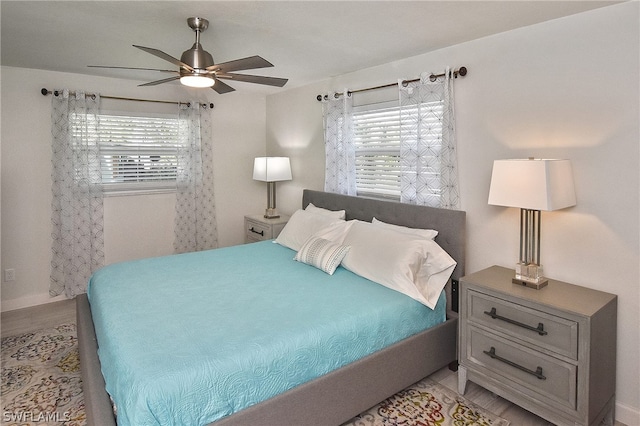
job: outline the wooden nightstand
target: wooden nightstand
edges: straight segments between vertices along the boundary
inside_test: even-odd
[[[458,385],[460,394],[464,394],[468,379],[557,425],[595,425],[604,420],[609,424],[614,424],[616,354],[617,296],[607,293],[549,279],[548,286],[538,290],[512,284],[515,270],[495,266],[464,277],[460,281],[459,342],[459,358]]]
[[[245,218],[245,242],[250,243],[272,239],[276,238],[285,226],[290,217],[286,215],[282,215],[278,218],[270,219],[265,218],[263,215],[247,215]]]

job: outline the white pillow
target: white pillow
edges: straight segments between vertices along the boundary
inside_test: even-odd
[[[337,219],[341,219],[345,220],[346,214],[345,210],[343,210],[335,211],[323,208],[317,207],[311,203],[309,203],[305,209],[305,210],[320,214],[324,214],[334,218]]]
[[[347,221],[339,220],[323,228],[314,234],[315,237],[319,237],[330,241],[338,244],[342,244],[346,235],[353,224],[356,220]]]
[[[373,224],[379,226],[398,231],[410,234],[419,236],[424,238],[434,240],[438,234],[438,231],[429,229],[412,228],[391,224],[384,222],[379,220],[374,217],[372,221]]]
[[[311,236],[320,230],[337,221],[336,219],[328,216],[299,209],[293,214],[275,241],[277,243],[292,249],[298,251],[307,240]]]
[[[322,238],[312,236],[304,244],[295,256],[295,260],[315,267],[325,272],[332,276],[335,270],[340,264],[342,260],[349,250],[350,247],[337,244]]]
[[[343,267],[355,273],[380,284],[405,294],[433,309],[456,264],[454,260],[434,241],[374,225],[370,223],[357,221],[351,227],[344,240],[343,244],[351,247],[342,262]]]

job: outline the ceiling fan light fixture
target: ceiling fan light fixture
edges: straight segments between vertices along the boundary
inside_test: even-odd
[[[274,67],[270,62],[259,56],[255,55],[218,64],[214,63],[212,55],[203,49],[200,43],[200,33],[208,28],[209,22],[205,18],[193,17],[187,19],[187,24],[196,34],[196,39],[191,48],[183,52],[180,60],[158,49],[137,45],[132,46],[153,55],[178,67],[178,70],[169,70],[112,66],[89,66],[99,68],[134,69],[174,73],[173,77],[152,81],[138,86],[153,86],[178,80],[185,86],[197,88],[207,88],[212,87],[219,95],[235,91],[233,87],[226,84],[223,80],[227,79],[236,81],[282,87],[288,79],[242,74],[234,74],[233,71],[239,71],[257,68]]]
[[[215,79],[209,76],[199,75],[186,75],[179,78],[181,83],[182,84],[191,87],[199,88],[203,88],[212,87],[215,83]]]

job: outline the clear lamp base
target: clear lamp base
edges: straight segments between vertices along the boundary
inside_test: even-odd
[[[530,263],[529,264],[520,262],[516,264],[515,277],[512,279],[512,283],[536,289],[544,288],[548,284],[548,280],[542,276],[543,269],[541,265]]]
[[[279,214],[275,208],[266,208],[265,211],[264,217],[269,219],[278,218],[281,216]]]

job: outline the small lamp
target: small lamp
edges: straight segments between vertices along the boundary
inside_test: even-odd
[[[275,182],[280,181],[284,181],[292,179],[289,157],[257,157],[254,161],[253,179],[255,180],[267,182],[267,199],[268,205],[264,217],[267,218],[279,218],[276,208],[276,189]]]
[[[570,160],[542,159],[530,159],[498,160],[494,161],[488,203],[494,205],[520,208],[520,257],[516,267],[516,275],[512,282],[537,289],[546,286],[548,281],[542,276],[542,267],[540,263],[540,210],[551,211],[567,208],[576,204],[576,199]]]

